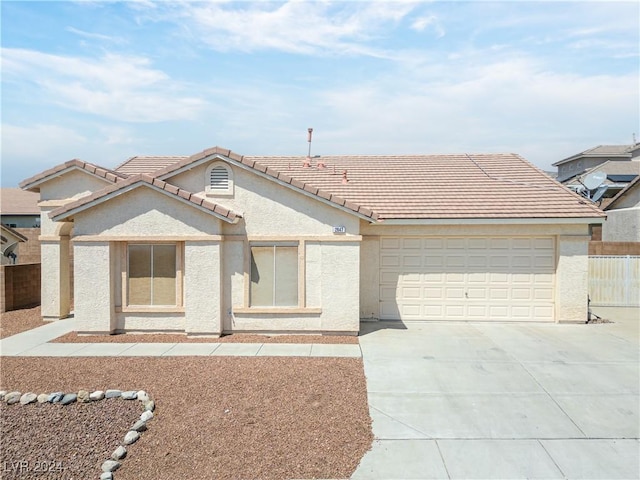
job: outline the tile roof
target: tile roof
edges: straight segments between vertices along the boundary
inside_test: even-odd
[[[22,181],[19,185],[22,189],[33,191],[39,191],[38,185],[43,181],[50,177],[54,176],[68,169],[77,168],[84,170],[92,174],[114,183],[121,181],[126,178],[123,174],[77,159],[73,159],[54,167]]]
[[[640,143],[634,143],[636,144],[620,145],[599,145],[561,160],[551,165],[557,166],[575,159],[586,157],[609,157],[632,158],[635,150],[640,149]]]
[[[40,210],[38,206],[39,194],[34,192],[26,191],[19,188],[0,188],[0,213],[4,215],[40,215]]]
[[[216,216],[227,219],[231,224],[242,216],[209,200],[198,196],[192,193],[146,174],[140,174],[131,176],[125,180],[116,184],[108,186],[76,201],[72,202],[52,211],[49,215],[52,219],[56,217],[65,216],[71,216],[75,211],[92,203],[110,196],[118,192],[138,184],[146,184],[155,187],[181,199],[185,200],[197,206],[216,214]]]
[[[243,157],[243,162],[254,161],[273,176],[284,173],[303,185],[306,190],[316,189],[336,195],[352,205],[371,210],[378,219],[534,218],[555,218],[600,217],[604,216],[601,210],[567,189],[516,154],[460,154],[455,155],[369,156],[326,156],[313,158],[311,167],[303,167],[304,157]],[[324,162],[325,168],[318,168],[318,161]],[[343,171],[346,171],[347,183],[343,183]]]
[[[113,169],[115,171],[124,175],[147,174],[151,174],[156,171],[189,157],[181,156],[133,156]]]

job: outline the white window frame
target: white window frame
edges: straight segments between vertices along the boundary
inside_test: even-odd
[[[229,165],[222,161],[214,161],[205,169],[205,194],[208,196],[232,196],[234,192],[234,178],[233,171]],[[214,169],[225,169],[227,176],[227,184],[226,188],[221,188],[212,186],[211,181],[211,175]]]

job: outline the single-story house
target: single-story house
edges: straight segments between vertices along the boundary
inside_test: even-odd
[[[75,317],[79,333],[134,331],[185,332],[192,335],[216,335],[238,332],[357,334],[361,320],[518,321],[584,321],[587,317],[588,246],[590,225],[603,223],[604,213],[515,154],[284,157],[280,156],[243,156],[217,146],[188,157],[134,157],[112,170],[74,159],[21,182],[22,189],[39,192],[42,215],[42,315],[48,319],[69,315],[68,243],[72,241],[75,260]]]

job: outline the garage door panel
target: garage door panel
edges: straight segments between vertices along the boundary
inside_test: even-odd
[[[405,267],[420,267],[422,264],[422,257],[419,255],[403,255],[402,258],[402,265]]]
[[[436,320],[554,320],[555,242],[552,237],[452,237],[448,238],[386,237],[381,239],[380,276],[381,318],[399,318],[407,320],[431,319]]]

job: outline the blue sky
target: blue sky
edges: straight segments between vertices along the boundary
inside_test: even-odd
[[[112,168],[132,155],[188,155],[216,145],[247,155],[306,155],[308,126],[314,128],[312,154],[387,154],[516,152],[545,170],[556,161],[599,144],[630,144],[634,133],[640,138],[639,50],[640,8],[638,2],[481,2],[324,2],[209,2],[140,0],[129,2],[86,1],[52,2],[2,1],[2,186],[14,186],[22,180],[74,157]]]

